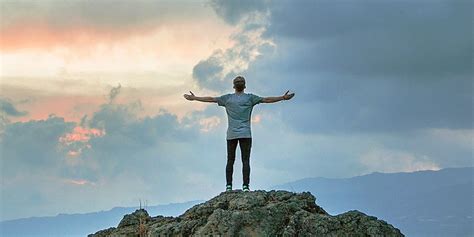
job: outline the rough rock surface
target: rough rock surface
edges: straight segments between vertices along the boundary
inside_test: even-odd
[[[335,236],[404,236],[398,229],[384,221],[356,210],[352,210],[345,213],[333,216],[329,214],[315,203],[316,199],[310,192],[296,193],[280,190],[265,191],[261,190],[246,192],[239,190],[224,192],[206,202],[194,206],[178,217],[166,217],[162,216],[150,217],[145,209],[140,209],[131,214],[125,215],[118,227],[113,227],[88,235],[88,237],[121,236],[127,237],[138,236]]]

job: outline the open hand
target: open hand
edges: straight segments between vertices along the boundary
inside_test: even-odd
[[[288,94],[289,90],[283,95],[283,97],[286,101],[287,100],[291,99],[295,94],[295,93]]]
[[[188,100],[194,100],[195,99],[195,95],[190,91],[189,90],[190,94],[189,96],[189,94],[185,94],[183,95],[185,99],[186,98]]]

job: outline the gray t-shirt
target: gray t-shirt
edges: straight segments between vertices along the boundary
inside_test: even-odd
[[[228,119],[228,126],[226,139],[228,140],[238,138],[251,138],[251,127],[250,123],[252,110],[254,105],[261,103],[263,97],[249,93],[245,93],[238,94],[234,93],[230,94],[226,94],[216,98],[218,105],[226,108],[227,115]]]

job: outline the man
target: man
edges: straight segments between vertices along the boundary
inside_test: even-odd
[[[195,100],[203,102],[213,102],[226,108],[226,112],[228,116],[228,126],[226,139],[227,141],[227,154],[226,177],[226,191],[232,190],[232,182],[233,168],[237,143],[239,143],[241,151],[243,167],[242,166],[243,178],[243,182],[242,191],[249,191],[250,163],[249,163],[252,140],[251,131],[251,114],[254,105],[261,103],[272,103],[284,100],[290,100],[294,95],[294,93],[288,94],[288,90],[283,96],[273,97],[262,97],[249,93],[244,93],[245,85],[245,79],[241,76],[237,76],[233,81],[235,93],[223,95],[219,97],[196,97],[190,90],[190,95],[184,93],[184,97],[188,100]]]

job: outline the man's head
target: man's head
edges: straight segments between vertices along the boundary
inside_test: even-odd
[[[236,91],[241,92],[246,88],[245,84],[245,80],[244,77],[240,76],[237,76],[233,81],[234,87],[233,87]]]

